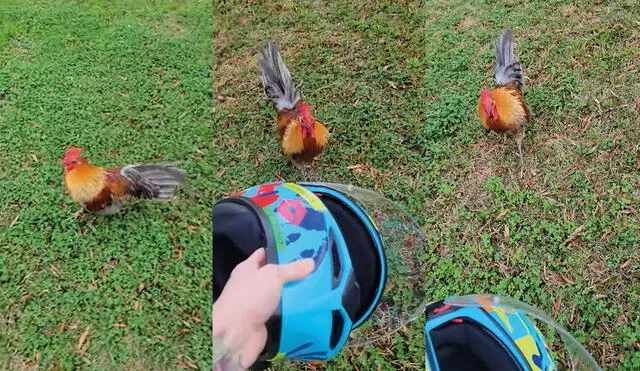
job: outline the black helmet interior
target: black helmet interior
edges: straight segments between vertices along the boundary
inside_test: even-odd
[[[362,318],[373,303],[380,285],[384,285],[385,279],[379,280],[382,272],[381,258],[374,241],[364,223],[353,210],[334,196],[324,193],[316,193],[335,219],[342,233],[346,243],[355,275],[355,280],[358,286],[358,291],[357,308],[352,308],[345,302],[345,306],[353,316],[351,320],[355,322]]]
[[[470,371],[513,370],[522,370],[513,356],[495,336],[482,325],[468,318],[463,317],[463,322],[459,323],[447,322],[437,327],[430,332],[430,339],[435,351],[439,368],[443,371],[451,370]]]

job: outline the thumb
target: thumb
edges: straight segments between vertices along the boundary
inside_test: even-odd
[[[315,268],[315,264],[314,260],[310,258],[299,260],[294,262],[283,265],[277,265],[277,273],[279,278],[283,284],[294,281],[298,281],[303,279],[309,275],[313,270]]]
[[[258,269],[265,265],[266,261],[266,250],[263,248],[259,248],[243,262],[243,264],[249,267],[251,267],[257,270]]]

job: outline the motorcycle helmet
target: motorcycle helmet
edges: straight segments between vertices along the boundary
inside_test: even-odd
[[[463,370],[499,370],[544,371],[556,370],[558,354],[554,357],[548,342],[530,316],[552,326],[553,332],[561,335],[561,340],[570,356],[566,360],[573,369],[600,370],[594,360],[578,342],[559,325],[534,308],[511,298],[482,295],[447,298],[427,305],[425,309],[426,322],[425,329],[426,355],[426,369],[432,371]]]
[[[217,202],[213,207],[213,301],[219,297],[233,269],[260,247],[265,247],[267,263],[284,264],[303,258],[312,258],[316,264],[314,270],[306,279],[284,285],[279,307],[267,323],[268,339],[264,350],[252,369],[265,369],[269,362],[278,359],[313,360],[326,360],[332,358],[346,343],[352,330],[358,327],[373,313],[381,298],[387,277],[385,252],[382,239],[373,218],[350,196],[328,185],[278,182],[253,187]]]

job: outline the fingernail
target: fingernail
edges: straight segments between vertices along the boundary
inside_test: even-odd
[[[305,260],[307,260],[308,270],[311,271],[314,269],[315,269],[315,262],[314,260],[310,258],[306,258]]]

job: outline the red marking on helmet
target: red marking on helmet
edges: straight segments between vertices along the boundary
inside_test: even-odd
[[[453,319],[449,322],[454,323],[458,324],[463,322],[464,321],[460,318],[455,318]]]
[[[441,307],[437,308],[432,311],[433,313],[438,314],[447,310],[451,308],[451,305],[449,304],[445,304]]]
[[[244,190],[242,191],[231,195],[230,197],[240,197],[247,193],[247,190]]]
[[[261,208],[271,205],[279,199],[279,195],[275,189],[281,183],[270,183],[268,184],[264,184],[258,187],[254,196],[247,197]]]

